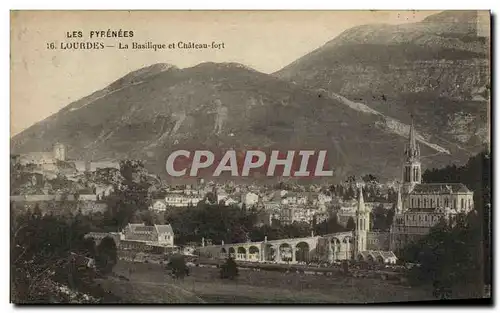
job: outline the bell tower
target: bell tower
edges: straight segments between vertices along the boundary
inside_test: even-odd
[[[409,141],[405,148],[404,154],[403,175],[403,193],[406,194],[410,193],[413,190],[414,186],[421,183],[421,171],[420,154],[420,150],[416,140],[416,134],[413,121],[413,117],[412,120],[409,135]]]
[[[359,253],[367,250],[367,234],[369,230],[370,226],[370,214],[368,210],[367,211],[364,202],[362,186],[360,186],[359,189],[358,200],[358,204],[356,214],[355,242],[355,253],[354,257],[356,258]]]

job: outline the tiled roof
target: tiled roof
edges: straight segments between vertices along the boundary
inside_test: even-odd
[[[425,183],[416,185],[411,193],[415,194],[441,193],[443,194],[450,193],[465,193],[470,191],[464,184],[460,183]]]
[[[128,225],[130,230],[133,231],[135,231],[136,228],[141,226],[145,226],[145,224],[144,223],[138,224],[139,223],[133,224],[135,223],[129,223]]]
[[[169,233],[173,234],[173,230],[170,224],[166,224],[168,225],[156,225],[154,226],[159,234],[165,233]]]
[[[137,226],[136,228],[135,226],[134,232],[151,232],[155,229],[154,228],[153,226]]]
[[[377,251],[385,258],[392,258],[397,256],[392,252],[394,251]]]
[[[372,250],[369,250],[365,251],[361,251],[360,253],[363,257],[365,259],[369,256],[370,256],[375,260],[380,257],[384,259],[385,260],[389,258],[397,258],[393,252],[392,251]]]

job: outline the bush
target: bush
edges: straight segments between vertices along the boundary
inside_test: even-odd
[[[114,266],[117,262],[117,248],[114,240],[110,237],[105,237],[97,247],[96,266],[99,272],[104,275],[111,273]]]
[[[226,264],[221,265],[221,272],[220,270],[221,279],[235,279],[238,275],[238,270],[237,265],[234,260],[230,257],[226,260]]]
[[[188,275],[189,275],[189,269],[186,265],[186,262],[184,256],[180,254],[176,254],[171,256],[169,261],[167,265],[167,269],[171,270],[171,275],[175,278],[181,278],[181,279]]]

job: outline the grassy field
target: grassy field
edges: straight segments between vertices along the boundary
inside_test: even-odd
[[[104,288],[131,303],[274,303],[370,303],[433,300],[431,290],[413,288],[377,279],[342,277],[332,277],[262,271],[258,272],[240,269],[240,276],[234,281],[220,280],[218,268],[191,268],[191,275],[182,280],[175,280],[168,276],[162,265],[153,264],[135,264],[121,261],[114,270],[117,275],[127,277],[129,281],[110,278],[102,282]]]

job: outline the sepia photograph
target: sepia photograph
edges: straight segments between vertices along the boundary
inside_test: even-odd
[[[491,11],[362,10],[256,11],[50,11],[10,10],[10,303],[19,304],[444,304],[458,303],[493,304],[492,290],[491,25]]]

